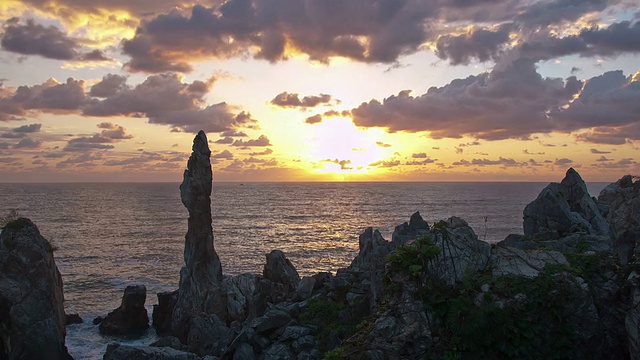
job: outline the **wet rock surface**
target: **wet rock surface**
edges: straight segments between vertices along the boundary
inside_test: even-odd
[[[120,307],[109,313],[100,323],[99,328],[100,333],[106,335],[126,335],[140,333],[149,328],[149,318],[145,307],[146,297],[146,287],[143,285],[132,285],[125,288]]]

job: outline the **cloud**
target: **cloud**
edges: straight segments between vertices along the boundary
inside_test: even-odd
[[[526,162],[520,162],[510,158],[499,157],[497,160],[485,159],[486,158],[478,159],[474,159],[470,161],[463,159],[459,161],[452,163],[453,166],[505,166],[509,167],[520,166],[526,166],[529,164]]]
[[[109,144],[133,138],[133,136],[126,133],[124,127],[114,124],[104,122],[96,125],[104,130],[91,136],[83,136],[72,139],[68,141],[66,147],[62,150],[67,151],[80,151],[103,150],[113,149],[115,147]]]
[[[458,35],[443,35],[438,38],[436,45],[436,55],[442,59],[448,59],[452,65],[467,64],[474,58],[482,62],[497,59],[502,49],[507,45],[510,40],[510,33],[514,27],[513,24],[504,24],[494,29],[496,30],[479,28],[470,29],[466,34]]]
[[[401,162],[398,160],[380,160],[382,161],[378,161],[370,163],[369,166],[375,167],[390,168],[396,167],[401,165]]]
[[[42,84],[31,86],[20,86],[14,92],[5,94],[5,96],[0,98],[0,120],[9,120],[14,116],[24,116],[30,110],[54,113],[65,113],[77,111],[82,107],[86,99],[84,92],[84,82],[76,80],[72,78],[68,78],[66,83],[60,83],[52,78]]]
[[[220,135],[224,137],[247,137],[247,134],[241,131],[235,130],[229,130],[221,133]]]
[[[325,62],[331,57],[339,56],[358,61],[392,63],[402,54],[414,52],[430,37],[425,21],[437,13],[437,8],[425,2],[416,0],[383,1],[375,0],[329,2],[322,0],[299,1],[293,0],[259,1],[255,0],[232,0],[210,8],[195,4],[188,16],[178,11],[160,15],[141,25],[134,37],[123,42],[124,52],[132,58],[126,65],[131,71],[159,72],[172,71],[190,71],[189,59],[223,58],[251,55],[274,62],[288,58],[287,49],[306,54],[313,60]]]
[[[351,164],[351,160],[327,159],[324,160],[321,160],[321,162],[332,163],[339,165],[340,165],[341,170],[349,170],[354,168],[349,166]]]
[[[223,152],[212,155],[211,157],[215,159],[233,159],[234,155],[229,151],[228,150],[224,150]]]
[[[378,142],[377,140],[376,145],[380,147],[387,148],[392,146],[393,145],[389,144],[379,141]]]
[[[102,79],[102,80],[91,87],[89,94],[94,97],[99,97],[104,98],[113,96],[117,94],[121,91],[126,90],[127,86],[126,85],[127,77],[119,75],[113,74],[106,74]]]
[[[42,124],[35,123],[33,124],[25,125],[12,129],[13,132],[18,133],[35,133],[40,131],[42,126]]]
[[[4,35],[0,43],[4,50],[24,55],[38,55],[49,59],[62,60],[89,61],[111,61],[101,51],[95,50],[83,53],[79,50],[82,48],[80,40],[68,36],[55,26],[50,26],[46,27],[35,23],[31,18],[23,24],[18,23],[17,19],[13,19],[4,25]]]
[[[322,94],[315,96],[304,96],[301,100],[298,93],[291,93],[283,92],[275,96],[276,97],[269,102],[275,106],[284,107],[289,107],[296,108],[294,107],[308,108],[315,107],[324,104],[329,104],[332,99],[330,95],[326,94]]]
[[[273,153],[273,150],[269,148],[268,148],[261,152],[253,152],[248,155],[252,156],[257,156],[268,155]]]
[[[26,137],[22,139],[17,143],[17,144],[12,147],[15,149],[31,149],[40,147],[41,143],[41,141],[30,139],[32,138]]]
[[[305,121],[305,123],[310,124],[316,124],[322,122],[323,119],[322,116],[323,115],[317,114],[306,118]]]
[[[552,78],[544,78],[538,74],[532,60],[520,59],[503,68],[497,67],[491,72],[456,80],[440,88],[432,87],[425,94],[415,97],[411,96],[409,91],[403,91],[382,101],[372,100],[352,110],[353,121],[356,126],[385,128],[390,132],[402,131],[411,132],[430,131],[432,138],[458,138],[467,135],[480,139],[495,140],[510,138],[527,138],[534,133],[547,133],[553,131],[556,126],[547,114],[551,110],[565,105],[580,89],[582,84],[574,76],[564,80]]]
[[[214,142],[220,144],[232,144],[234,141],[235,140],[231,137],[227,137],[229,136],[218,139]]]
[[[413,153],[412,156],[412,158],[417,159],[425,159],[427,158],[427,154],[425,153]]]
[[[639,121],[638,114],[640,114],[640,76],[629,76],[625,77],[622,71],[610,71],[587,80],[579,96],[565,108],[554,109],[551,114],[560,130],[570,131],[584,128],[599,127],[615,127],[632,125]]]
[[[426,158],[422,160],[415,160],[406,162],[405,165],[412,166],[417,166],[431,164],[436,162],[438,160],[436,159]]]
[[[234,146],[243,147],[264,146],[271,146],[271,144],[268,138],[264,135],[260,135],[257,139],[253,139],[245,141],[241,140],[237,140],[231,145]]]
[[[603,151],[593,148],[590,149],[591,153],[596,154],[608,154],[612,152],[608,151]]]
[[[566,158],[555,159],[554,165],[568,165],[573,163],[573,160]]]

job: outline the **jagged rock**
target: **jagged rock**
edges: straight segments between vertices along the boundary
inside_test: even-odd
[[[285,344],[278,342],[276,342],[267,349],[258,359],[271,360],[292,360],[297,359],[291,348]]]
[[[618,180],[617,182],[609,185],[603,189],[598,197],[598,202],[601,208],[605,208],[606,218],[611,225],[612,230],[614,237],[614,247],[617,251],[623,263],[630,261],[640,239],[640,180],[633,182],[633,176],[627,175]]]
[[[401,246],[405,245],[409,241],[414,240],[418,237],[425,234],[429,231],[429,226],[427,222],[422,218],[419,212],[415,212],[415,213],[411,215],[409,223],[406,222],[400,225],[396,226],[392,235],[392,242],[397,246]]]
[[[254,360],[256,357],[253,349],[252,346],[246,343],[241,343],[237,348],[234,353],[233,360]]]
[[[300,281],[300,276],[291,262],[287,259],[282,251],[278,250],[272,250],[266,257],[266,263],[263,270],[263,276],[268,280],[285,285],[288,292],[295,291]]]
[[[373,308],[378,301],[382,294],[383,288],[382,280],[385,270],[384,266],[386,257],[391,251],[393,246],[383,238],[380,232],[371,228],[367,228],[359,237],[359,252],[351,263],[347,270],[354,272],[364,273],[360,276],[369,281],[371,290],[371,300],[370,307]]]
[[[159,335],[161,335],[169,333],[171,329],[172,314],[178,298],[178,290],[173,291],[157,293],[158,304],[153,305],[152,324]]]
[[[72,359],[65,345],[66,330],[65,325],[66,318],[63,305],[63,286],[61,276],[56,266],[51,245],[40,233],[36,225],[26,218],[19,218],[5,225],[0,234],[0,330],[0,358],[20,360],[41,359]]]
[[[545,266],[549,264],[565,265],[568,266],[569,264],[564,255],[556,251],[541,251],[537,250],[525,251],[515,248],[507,247],[498,245],[493,249],[491,258],[492,264],[492,273],[494,277],[505,275],[519,275],[529,277],[534,277],[538,276],[539,272],[543,271]]]
[[[287,312],[279,309],[271,309],[265,313],[262,317],[254,319],[251,324],[257,333],[263,335],[267,335],[275,330],[284,326],[288,324],[292,319],[291,315]]]
[[[68,325],[75,324],[79,324],[83,323],[83,319],[76,313],[72,314],[66,314],[65,317],[65,324]]]
[[[308,299],[312,294],[315,287],[316,281],[316,277],[303,277],[299,283],[296,290],[296,294],[299,299],[304,300]]]
[[[103,360],[200,360],[201,358],[195,354],[181,351],[166,347],[154,347],[134,346],[124,345],[116,343],[112,343],[107,346],[106,352],[104,355]]]
[[[172,348],[176,350],[184,351],[188,349],[182,344],[178,338],[171,336],[166,336],[160,338],[154,342],[149,345],[149,346],[154,347],[167,347]]]
[[[143,285],[135,285],[131,286],[127,286],[124,292],[120,306],[105,317],[100,324],[99,329],[100,333],[106,335],[124,335],[144,331],[149,327],[149,321],[147,312],[145,307],[146,295],[146,287]]]
[[[415,297],[416,287],[410,283],[403,283],[399,293],[394,294],[391,300],[393,305],[376,320],[371,331],[366,339],[366,348],[371,350],[386,359],[400,358],[401,353],[405,359],[418,359],[426,357],[427,350],[431,347],[433,340],[426,311],[423,303]]]
[[[227,292],[228,305],[227,306],[228,317],[230,321],[246,322],[264,314],[269,298],[269,294],[260,292],[260,282],[263,280],[261,276],[256,274],[243,274],[236,276],[226,276],[224,282]]]
[[[298,325],[291,325],[286,327],[285,327],[283,333],[279,336],[279,340],[285,342],[289,340],[293,341],[297,339],[311,334],[311,329],[307,327]]]
[[[609,225],[604,218],[594,200],[588,194],[586,185],[577,172],[571,168],[567,172],[566,176],[561,183],[551,183],[540,193],[536,199],[524,208],[524,232],[526,236],[536,239],[549,240],[559,239],[575,233],[580,233],[601,236],[606,240],[611,236]]]
[[[225,352],[230,344],[236,336],[234,332],[218,319],[216,315],[200,315],[192,317],[191,322],[190,330],[188,334],[187,341],[189,351],[200,354],[201,356],[210,355],[219,356]]]
[[[207,138],[204,132],[200,131],[194,139],[191,155],[180,186],[181,200],[189,212],[188,229],[185,239],[185,247],[184,254],[185,266],[181,269],[178,299],[174,308],[171,322],[172,333],[185,342],[188,333],[190,320],[193,316],[201,314],[214,314],[225,323],[227,316],[227,308],[226,289],[224,289],[221,263],[214,248],[214,241],[212,229],[211,206],[212,174],[210,159],[210,153]]]
[[[434,245],[442,249],[429,264],[429,273],[440,278],[450,285],[453,285],[460,281],[465,274],[475,272],[483,269],[487,266],[491,253],[491,245],[478,239],[475,233],[465,220],[457,217],[451,217],[446,222],[446,227],[435,227],[428,233]]]
[[[631,301],[630,308],[625,317],[625,328],[627,332],[627,336],[629,345],[629,352],[631,355],[631,359],[640,359],[640,274],[634,271],[629,276],[629,280],[631,291]]]

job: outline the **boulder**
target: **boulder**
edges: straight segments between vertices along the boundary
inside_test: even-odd
[[[300,281],[300,276],[291,262],[287,259],[282,251],[278,250],[272,250],[266,257],[266,263],[263,270],[263,276],[268,280],[285,285],[288,292],[295,291]]]
[[[523,225],[525,235],[531,238],[545,240],[559,239],[575,233],[579,233],[602,236],[605,241],[612,236],[609,225],[600,212],[599,208],[593,199],[588,194],[586,185],[577,172],[572,168],[567,171],[566,176],[561,183],[552,183],[543,189],[536,199],[525,207],[523,214],[525,219]]]
[[[370,227],[365,230],[359,237],[359,252],[353,260],[347,270],[354,273],[360,273],[360,277],[367,280],[370,284],[371,292],[369,307],[373,308],[382,295],[383,287],[382,280],[385,270],[385,265],[386,257],[394,247],[383,238],[380,232]],[[338,275],[343,275],[340,271]]]
[[[463,275],[485,269],[489,261],[491,254],[491,245],[478,239],[475,233],[465,220],[457,217],[451,217],[440,225],[431,229],[429,235],[434,246],[440,247],[441,251],[429,262],[429,273],[433,276],[437,276],[451,286],[462,280]]]
[[[623,177],[616,182],[609,185],[602,190],[598,197],[598,203],[605,212],[607,221],[610,223],[614,238],[614,247],[623,261],[630,261],[640,239],[640,180],[633,182],[633,177],[629,175]]]
[[[66,328],[65,330],[66,317],[64,310],[63,286],[62,279],[54,260],[53,249],[49,242],[41,235],[36,225],[26,218],[19,218],[6,224],[0,234],[0,335],[3,339],[0,343],[0,358],[20,360],[41,359],[72,359],[65,345]]]
[[[392,235],[392,242],[397,246],[401,246],[405,244],[409,241],[414,240],[418,237],[425,234],[429,231],[429,226],[427,222],[422,218],[419,212],[414,212],[416,213],[412,214],[408,223],[406,222],[400,225],[396,226]]]
[[[189,332],[187,336],[188,351],[196,353],[202,356],[210,355],[219,356],[225,352],[236,335],[232,330],[228,327],[215,315],[197,315],[192,317]]]
[[[107,346],[106,352],[103,357],[103,360],[200,360],[201,358],[195,354],[181,351],[166,347],[154,347],[134,346],[124,345],[116,343],[112,343]]]
[[[152,323],[158,335],[163,335],[169,333],[171,329],[172,314],[178,299],[178,290],[173,291],[157,293],[158,304],[154,305],[153,304]]]
[[[122,298],[121,305],[116,309],[108,314],[102,321],[99,326],[100,333],[104,335],[125,335],[138,333],[145,330],[149,327],[149,318],[145,307],[146,295],[146,287],[143,285],[134,285],[126,287]]]
[[[555,251],[545,251],[535,250],[525,251],[515,248],[498,245],[492,249],[491,263],[492,273],[495,278],[504,275],[519,275],[529,277],[536,277],[544,268],[548,264],[562,265],[569,266],[568,262],[562,253]]]
[[[185,243],[184,256],[185,264],[181,270],[178,298],[172,314],[171,325],[172,333],[183,341],[187,340],[191,317],[202,314],[215,314],[222,322],[226,322],[227,314],[227,308],[226,289],[224,289],[221,263],[215,250],[212,227],[211,208],[212,173],[210,161],[210,151],[207,138],[204,132],[200,131],[194,139],[192,150],[180,187],[181,200],[189,213],[187,233],[185,237]]]

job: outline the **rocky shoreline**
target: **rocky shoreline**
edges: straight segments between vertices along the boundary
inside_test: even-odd
[[[640,182],[628,175],[605,188],[596,199],[590,196],[583,180],[574,169],[569,169],[561,183],[551,183],[523,211],[523,235],[513,234],[494,246],[479,239],[465,220],[455,217],[429,225],[416,211],[407,222],[396,227],[389,242],[376,229],[368,228],[359,236],[359,252],[350,265],[333,274],[324,272],[302,278],[283,252],[275,250],[267,254],[263,274],[224,275],[214,244],[211,216],[211,193],[212,175],[207,137],[202,131],[196,137],[179,192],[189,215],[183,266],[178,290],[158,294],[151,322],[161,339],[143,348],[115,343],[108,345],[103,359],[474,359],[499,358],[640,359],[640,245]],[[64,314],[61,279],[53,258],[53,249],[31,221],[21,218],[8,222],[0,234],[0,333],[2,339],[0,359],[71,359],[64,345],[66,323],[70,317]],[[144,285],[132,285],[126,289],[120,307],[95,323],[103,334],[137,334],[149,326]]]

